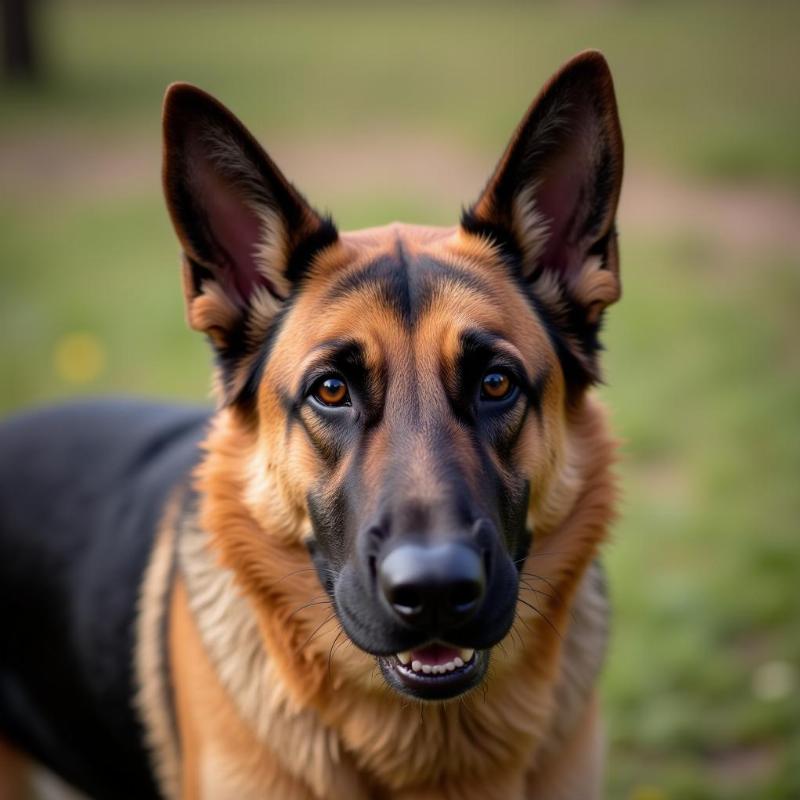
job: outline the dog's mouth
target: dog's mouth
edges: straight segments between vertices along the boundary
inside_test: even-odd
[[[437,642],[421,647],[378,659],[385,679],[393,688],[420,699],[441,700],[457,697],[477,685],[484,676],[488,663],[488,651],[478,651]]]

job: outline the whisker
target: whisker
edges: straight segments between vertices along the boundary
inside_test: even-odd
[[[511,630],[510,632],[512,636],[516,636],[516,645],[520,648],[518,649],[524,650],[524,643],[520,634],[516,627],[512,626]],[[518,610],[515,613],[516,618],[520,620],[524,625],[527,622],[520,616]]]
[[[548,586],[554,593],[561,603],[563,604],[564,602],[563,598],[556,587],[554,585],[551,580],[545,577],[534,573],[528,572],[521,572],[520,575],[528,578],[540,580],[548,585]]]
[[[544,591],[532,587],[526,583],[523,588],[534,593],[548,598],[557,604],[561,608],[565,607],[565,603],[563,599],[560,595],[554,595]],[[574,610],[571,608],[566,608],[566,610],[571,620],[574,622],[576,618]]]
[[[522,590],[528,591],[533,593],[547,598],[552,601],[558,605],[563,605],[562,601],[559,598],[552,594],[536,588],[524,583],[521,587]]]
[[[337,642],[344,632],[344,628],[340,628],[329,650],[327,665],[328,678],[331,679],[331,669],[333,653]]]
[[[525,578],[521,578],[520,581],[521,587],[534,592],[545,596],[556,601],[560,602],[560,598],[556,597],[556,595],[545,592],[532,586],[529,579]]]
[[[328,623],[336,618],[336,614],[335,612],[332,614],[316,627],[310,636],[304,642],[299,649],[302,651],[311,641],[316,635],[319,630]]]
[[[523,563],[529,559],[545,556],[549,556],[564,555],[570,551],[566,549],[561,550],[539,551],[530,552],[525,557],[512,561],[516,565]]]
[[[559,630],[555,626],[549,618],[540,610],[537,607],[520,597],[519,596],[518,600],[530,608],[544,620],[554,632],[558,635],[560,639],[563,638]]]
[[[316,571],[316,568],[312,566],[296,570],[285,575],[276,581],[273,585],[273,587],[292,576],[305,572]]]
[[[318,595],[311,601],[304,604],[294,610],[287,618],[287,622],[293,618],[299,612],[309,607],[317,605],[331,605],[331,599],[319,599],[327,597],[324,595]]]

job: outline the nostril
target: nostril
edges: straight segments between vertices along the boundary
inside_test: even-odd
[[[377,580],[378,573],[377,570],[377,560],[375,556],[370,556],[368,560],[368,566],[370,574],[370,578],[374,584]]]
[[[388,526],[378,525],[372,525],[367,532],[368,536],[376,546],[380,546],[388,538]]]
[[[400,613],[407,616],[417,615],[422,611],[423,603],[422,595],[418,589],[412,586],[398,586],[391,590],[389,598],[391,605]]]
[[[457,612],[464,613],[470,611],[482,596],[483,592],[483,588],[481,584],[475,581],[469,580],[462,580],[454,583],[451,587],[449,597],[450,606]]]

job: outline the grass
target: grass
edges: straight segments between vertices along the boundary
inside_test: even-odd
[[[796,537],[800,501],[796,489],[800,466],[800,378],[798,374],[796,298],[800,295],[798,264],[776,257],[761,264],[733,258],[696,243],[634,241],[625,246],[626,297],[611,319],[607,336],[609,385],[604,391],[626,443],[621,469],[626,498],[608,558],[616,608],[615,639],[604,688],[612,719],[612,797],[630,797],[631,786],[654,786],[673,798],[793,798],[800,792],[796,769],[800,740],[800,698],[796,688],[771,695],[757,683],[773,663],[788,664],[796,681],[800,642],[793,633],[800,610],[800,596],[793,588],[800,566]]]
[[[787,800],[800,796],[800,659],[797,524],[800,513],[800,341],[798,253],[771,249],[734,251],[715,235],[647,237],[623,230],[624,301],[608,316],[605,396],[625,443],[620,471],[624,492],[623,514],[607,553],[615,609],[614,639],[604,684],[610,738],[609,797],[613,800]],[[631,159],[694,179],[743,180],[800,187],[799,122],[794,64],[800,5],[730,3],[512,7],[378,6],[374,9],[246,5],[47,4],[42,8],[49,46],[50,79],[38,91],[4,90],[0,120],[0,147],[39,138],[61,149],[78,139],[123,149],[133,140],[157,141],[159,99],[168,80],[189,79],[219,94],[260,132],[311,139],[320,132],[395,128],[401,136],[425,130],[488,154],[495,153],[539,84],[562,59],[585,46],[601,46],[614,67]],[[20,197],[0,193],[0,409],[5,411],[78,393],[120,391],[195,400],[207,395],[209,358],[204,345],[183,323],[175,244],[153,179],[151,188],[95,198],[88,190]],[[343,186],[344,207],[329,199],[344,227],[378,223],[396,216],[442,220],[454,216],[423,199],[393,197],[390,186],[376,198]]]

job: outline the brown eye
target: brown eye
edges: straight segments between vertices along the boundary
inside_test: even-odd
[[[514,385],[510,377],[507,373],[499,371],[490,371],[485,374],[482,380],[481,387],[481,392],[482,398],[490,400],[502,400],[509,396],[512,390]]]
[[[340,378],[333,376],[329,376],[318,381],[312,390],[312,394],[318,401],[327,406],[342,406],[349,404],[349,396],[346,383]]]

